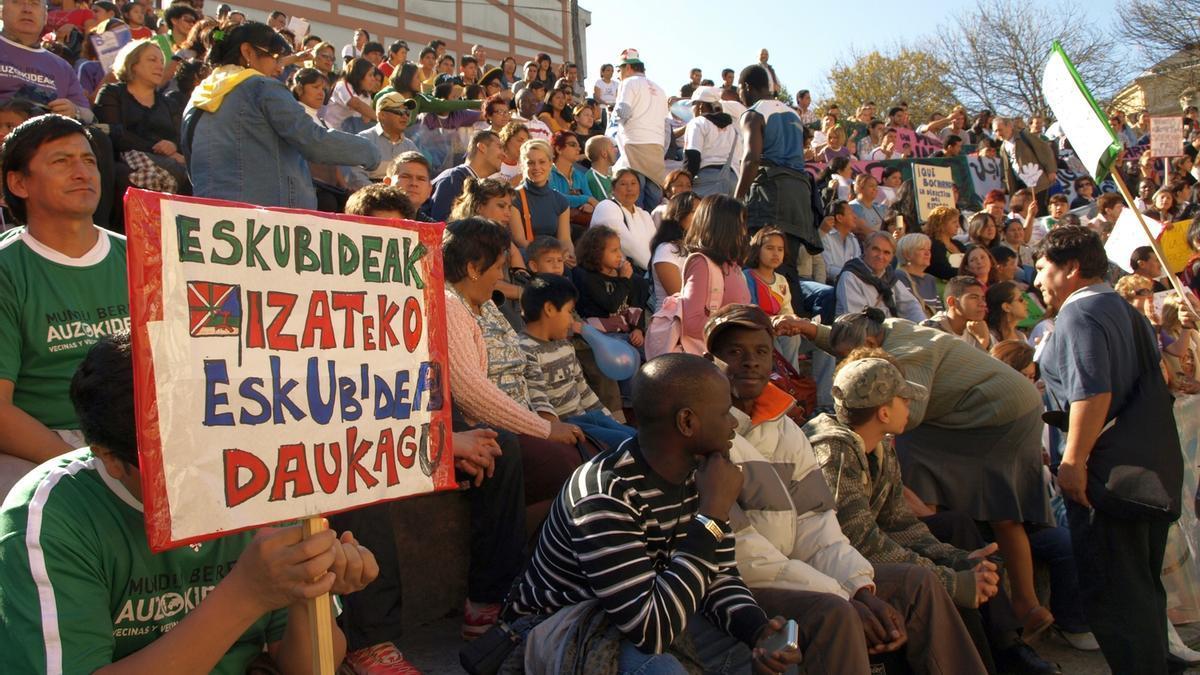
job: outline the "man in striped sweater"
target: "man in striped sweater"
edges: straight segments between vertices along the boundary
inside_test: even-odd
[[[729,516],[742,484],[741,474],[727,457],[734,428],[728,379],[711,363],[694,355],[668,354],[648,362],[633,379],[633,406],[640,424],[638,435],[616,450],[598,456],[575,471],[551,509],[526,574],[510,596],[506,619],[550,614],[595,600],[621,635],[618,666],[621,672],[677,667],[676,657],[666,653],[686,629],[717,634],[712,625],[731,639],[703,638],[701,649],[721,658],[722,667],[705,662],[705,671],[746,672],[750,663],[730,663],[729,652],[736,639],[750,648],[755,672],[779,673],[800,660],[799,650],[785,649],[768,653],[762,643],[784,627],[782,616],[769,621],[738,575]]]

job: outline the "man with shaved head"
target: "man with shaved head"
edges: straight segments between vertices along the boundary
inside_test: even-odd
[[[762,642],[785,627],[782,616],[769,620],[738,575],[729,517],[742,485],[742,475],[728,457],[734,432],[729,381],[717,367],[699,356],[671,353],[646,363],[633,379],[633,407],[640,425],[637,436],[577,468],[552,507],[531,561],[502,618],[520,635],[535,630],[535,637],[557,631],[564,640],[597,611],[603,611],[622,636],[617,664],[619,672],[670,672],[681,667],[674,643],[684,630],[691,631],[705,672],[781,673],[801,659],[798,649],[782,649],[768,653]],[[559,641],[531,638],[523,643],[551,673],[570,668],[553,660]]]

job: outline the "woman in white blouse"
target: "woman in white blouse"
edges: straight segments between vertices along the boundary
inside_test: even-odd
[[[654,222],[649,213],[637,205],[640,189],[636,173],[629,168],[618,170],[613,180],[613,198],[601,202],[595,207],[590,226],[604,225],[614,229],[619,235],[623,254],[630,259],[634,266],[641,270],[649,269],[651,257],[650,244],[656,232]]]

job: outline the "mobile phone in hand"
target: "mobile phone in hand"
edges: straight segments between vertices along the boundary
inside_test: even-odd
[[[798,623],[794,620],[788,620],[782,630],[774,634],[766,640],[762,646],[769,654],[773,654],[778,651],[785,650],[798,650]]]

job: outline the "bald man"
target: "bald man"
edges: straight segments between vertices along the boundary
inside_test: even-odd
[[[633,404],[640,426],[636,437],[578,468],[553,505],[526,573],[513,594],[504,617],[518,633],[526,632],[533,617],[553,614],[537,630],[568,629],[590,611],[585,603],[595,600],[622,634],[617,667],[622,673],[682,668],[672,651],[674,639],[686,629],[691,631],[706,672],[726,672],[727,658],[741,661],[731,672],[760,672],[782,672],[801,658],[796,648],[767,652],[761,644],[785,625],[782,616],[769,620],[738,575],[729,515],[742,485],[742,475],[728,458],[734,431],[729,380],[712,363],[693,355],[670,353],[646,363],[633,380]],[[533,655],[549,664],[552,654]]]

